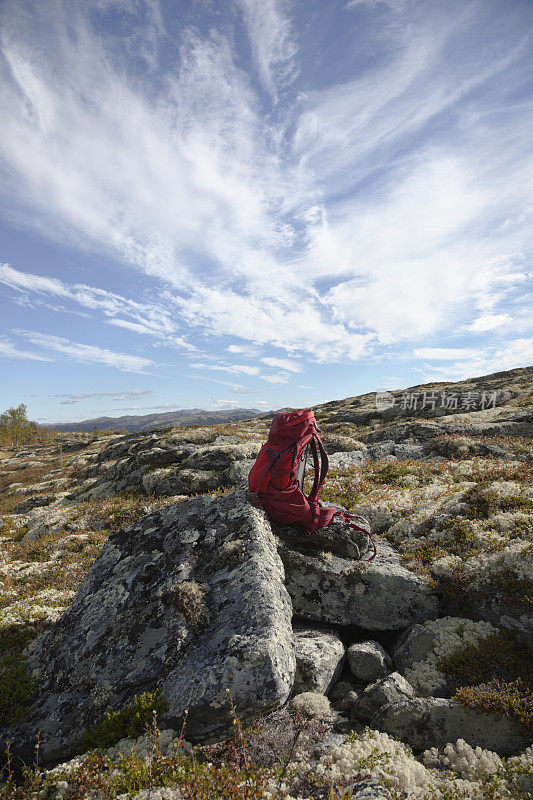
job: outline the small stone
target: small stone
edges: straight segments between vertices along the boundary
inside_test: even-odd
[[[406,669],[411,667],[416,662],[424,661],[432,650],[435,644],[435,635],[428,630],[424,625],[416,624],[409,628],[400,636],[395,645],[393,652],[393,658],[396,669],[403,673]]]
[[[296,671],[293,692],[297,694],[308,691],[314,691],[326,694],[335,682],[341,671],[344,660],[345,649],[340,639],[334,630],[320,629],[315,629],[299,625],[294,625],[296,661]]]
[[[348,661],[353,675],[359,680],[366,682],[372,682],[384,677],[392,670],[392,660],[386,651],[377,641],[370,640],[364,642],[352,644],[347,651]]]
[[[414,692],[413,688],[403,676],[395,671],[386,677],[368,686],[359,697],[353,709],[352,717],[367,722],[373,719],[377,712],[384,707],[413,696]]]

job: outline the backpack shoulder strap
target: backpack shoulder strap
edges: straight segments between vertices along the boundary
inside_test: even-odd
[[[311,449],[313,457],[315,472],[313,487],[308,497],[310,503],[317,502],[319,494],[326,477],[329,467],[329,461],[325,449],[319,436],[313,433],[313,438],[311,442]]]

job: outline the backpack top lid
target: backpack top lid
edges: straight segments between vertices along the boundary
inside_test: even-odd
[[[297,439],[306,430],[314,432],[318,431],[314,414],[312,410],[308,409],[299,409],[289,412],[283,412],[275,415],[272,421],[269,435],[274,436],[289,436],[290,438]]]

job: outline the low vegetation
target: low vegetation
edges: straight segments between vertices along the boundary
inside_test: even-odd
[[[531,774],[531,760],[497,759],[497,769],[467,780],[466,773],[425,770],[423,756],[415,757],[408,747],[372,730],[353,732],[330,762],[318,753],[329,726],[324,720],[304,719],[291,706],[263,717],[245,729],[234,712],[235,737],[216,745],[185,748],[186,725],[170,749],[161,746],[157,720],[164,716],[165,701],[159,692],[143,694],[122,709],[109,712],[76,740],[77,760],[47,773],[37,762],[17,777],[9,764],[0,791],[0,800],[77,800],[139,796],[143,798],[245,800],[303,797],[315,800],[346,800],[354,781],[370,776],[379,779],[386,800],[406,800],[413,774],[424,788],[416,800],[532,800],[523,778]],[[428,578],[448,613],[467,617],[472,606],[484,602],[515,616],[533,609],[533,589],[528,565],[533,551],[532,461],[530,441],[517,437],[469,437],[449,435],[432,440],[429,460],[376,461],[347,469],[330,470],[320,498],[371,517],[373,526],[398,549],[405,564]],[[61,435],[53,444],[30,437],[53,435],[33,430],[22,406],[0,416],[0,443],[15,456],[22,445],[33,444],[38,465],[29,454],[0,472],[0,549],[5,568],[0,596],[0,724],[16,724],[26,716],[36,688],[25,667],[24,651],[68,606],[107,537],[175,500],[128,492],[110,498],[78,502],[76,498],[99,473],[98,455],[111,432],[84,436],[92,447],[90,459],[77,461],[63,450]],[[453,696],[466,707],[511,718],[533,733],[533,670],[528,650],[513,634],[499,631],[474,645],[467,645],[438,662]],[[219,435],[233,441],[265,441],[269,420],[208,426],[190,426],[166,434],[177,444],[211,444]],[[205,585],[185,580],[170,598],[195,631],[209,624],[209,598]],[[35,529],[31,516],[15,512],[19,503],[47,491],[69,493],[55,527]],[[334,421],[333,408],[321,414],[325,437],[341,447],[383,424],[378,418],[363,425]],[[205,567],[205,575],[237,565],[243,556],[239,539],[222,548]],[[131,740],[130,752],[114,753],[107,750],[123,739]],[[496,457],[494,444],[517,456],[515,460]],[[53,515],[56,507],[43,501],[40,507]],[[231,489],[218,487],[210,494],[219,495]],[[144,733],[142,745],[132,742]]]
[[[513,681],[507,681],[495,677],[491,681],[473,686],[461,687],[453,697],[466,707],[482,713],[508,717],[521,723],[529,733],[533,735],[533,691],[520,677]]]
[[[159,690],[134,697],[133,701],[116,712],[107,712],[104,719],[99,723],[84,731],[80,738],[75,740],[74,749],[79,753],[83,753],[89,750],[110,748],[123,739],[135,739],[143,734],[145,730],[152,722],[155,715],[163,713],[166,709],[167,705]]]
[[[533,733],[533,665],[528,648],[511,633],[506,631],[495,631],[476,644],[469,643],[437,662],[437,666],[446,676],[448,684],[456,691],[455,698],[467,707],[486,713],[496,713],[516,719]]]

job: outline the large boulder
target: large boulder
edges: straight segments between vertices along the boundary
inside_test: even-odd
[[[436,618],[438,614],[438,600],[432,593],[426,580],[403,566],[397,553],[381,539],[377,538],[377,556],[372,562],[360,561],[330,554],[326,557],[310,552],[303,553],[286,545],[287,536],[278,549],[285,567],[287,589],[292,599],[295,614],[304,619],[339,625],[356,625],[367,630],[398,630],[414,623]]]
[[[119,709],[143,692],[160,688],[168,708],[160,720],[161,727],[179,728],[185,709],[189,709],[185,736],[192,740],[216,740],[234,733],[227,690],[231,692],[237,714],[245,722],[270,709],[280,706],[288,698],[295,675],[294,641],[291,625],[291,601],[283,584],[284,572],[267,518],[248,503],[244,493],[235,493],[215,498],[195,498],[167,506],[107,540],[71,606],[29,656],[29,667],[40,691],[28,719],[14,731],[4,731],[3,739],[13,739],[13,751],[29,755],[36,729],[41,731],[41,753],[46,762],[70,755],[71,735],[100,720],[106,711]]]
[[[433,747],[445,747],[447,743],[462,739],[473,747],[481,747],[505,756],[526,748],[531,742],[519,724],[509,718],[488,714],[482,714],[463,707],[458,701],[442,698],[423,698],[413,697],[394,702],[384,706],[371,720],[372,727],[398,737],[415,749],[424,750]]]

